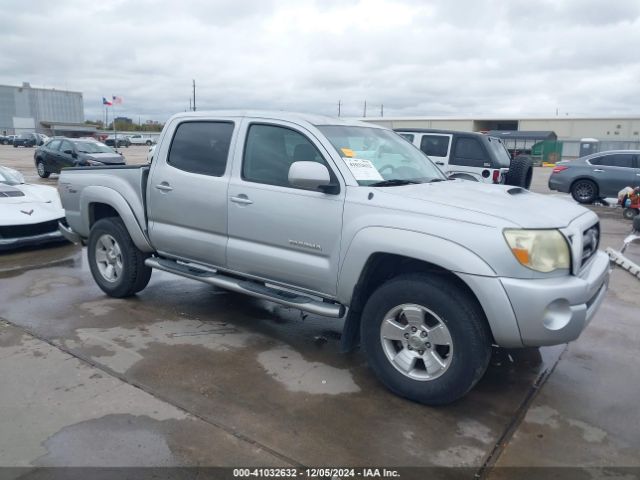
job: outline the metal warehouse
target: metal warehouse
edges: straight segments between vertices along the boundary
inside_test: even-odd
[[[81,92],[30,87],[32,86],[26,82],[19,86],[0,85],[0,134],[15,134],[33,132],[52,134],[57,134],[50,128],[53,124],[64,128],[72,126],[81,126],[84,122],[84,115],[83,96]]]
[[[596,149],[600,151],[615,149],[633,149],[640,148],[640,116],[630,117],[621,117],[542,117],[538,118],[498,117],[392,117],[362,118],[362,120],[395,129],[402,128],[425,128],[485,132],[495,131],[542,132],[552,132],[562,144],[561,156],[568,158],[580,156],[582,140],[597,144]],[[530,141],[524,150],[528,150],[533,145]]]

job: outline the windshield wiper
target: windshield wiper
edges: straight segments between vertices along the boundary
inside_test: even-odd
[[[427,183],[431,183],[447,181],[450,179],[435,178],[428,181],[430,182]]]
[[[397,186],[412,184],[419,184],[424,182],[414,180],[398,179],[388,179],[390,180],[385,180],[373,183],[367,186],[374,187]]]

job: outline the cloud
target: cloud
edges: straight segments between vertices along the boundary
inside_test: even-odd
[[[635,1],[569,0],[452,1],[395,0],[317,0],[111,1],[89,3],[80,1],[30,2],[28,9],[20,1],[6,0],[2,10],[13,12],[0,18],[0,83],[17,85],[27,80],[33,85],[83,91],[87,118],[101,118],[101,96],[119,95],[125,99],[117,114],[162,120],[188,107],[192,80],[196,78],[198,108],[271,108],[335,114],[340,99],[344,115],[360,115],[366,99],[372,115],[384,103],[385,115],[554,114],[556,109],[574,114],[637,114],[640,110],[640,61],[635,53],[640,48],[640,3]]]

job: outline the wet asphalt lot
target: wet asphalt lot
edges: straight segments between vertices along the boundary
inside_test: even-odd
[[[638,323],[640,284],[620,270],[613,273],[610,292],[600,312],[579,340],[568,346],[496,353],[487,374],[469,395],[451,407],[431,408],[411,403],[387,392],[368,369],[361,353],[339,354],[340,320],[317,317],[156,271],[148,287],[133,299],[119,300],[106,297],[92,281],[82,248],[66,245],[0,254],[0,466],[322,466],[464,466],[498,478],[504,471],[481,470],[483,466],[584,465],[599,467],[640,466],[640,363]],[[20,169],[29,180],[56,186],[57,179],[39,180],[32,163],[33,150],[0,146],[0,164]],[[630,228],[618,211],[600,208],[604,245],[618,247]],[[123,149],[130,163],[145,161],[146,147]],[[536,169],[534,189],[545,194],[548,169]]]

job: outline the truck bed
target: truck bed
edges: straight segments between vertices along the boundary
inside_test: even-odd
[[[146,190],[150,165],[143,165],[104,166],[90,167],[74,167],[62,169],[60,176],[58,189],[68,224],[71,228],[85,238],[89,235],[89,222],[83,219],[88,213],[90,202],[96,203],[101,196],[119,196],[128,204],[142,230],[146,233]],[[89,196],[93,200],[88,200]]]

